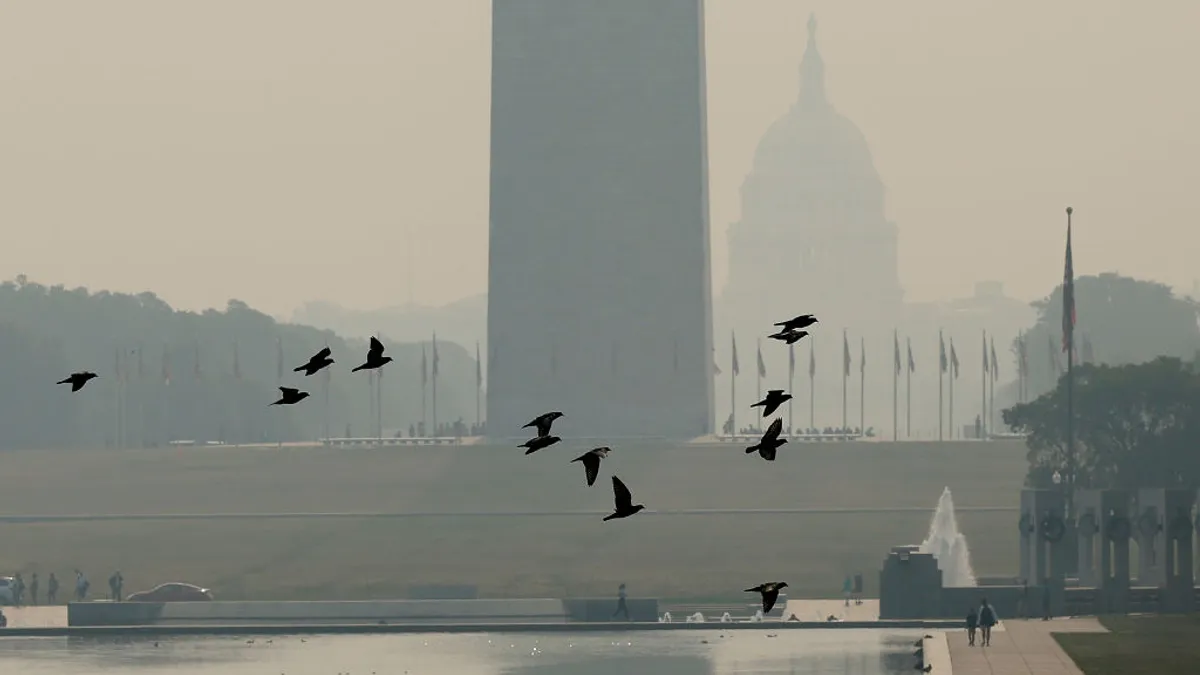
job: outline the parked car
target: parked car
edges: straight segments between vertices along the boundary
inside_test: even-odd
[[[149,590],[133,593],[125,599],[129,602],[180,602],[213,601],[213,596],[210,590],[192,584],[177,582],[168,582]]]
[[[10,605],[14,604],[14,589],[15,581],[13,577],[5,576],[0,578],[0,606],[5,605]]]

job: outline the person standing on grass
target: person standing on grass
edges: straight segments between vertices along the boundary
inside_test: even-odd
[[[626,591],[626,584],[620,583],[618,590],[618,601],[616,610],[611,618],[615,619],[618,614],[622,614],[627,622],[630,618],[627,606]]]
[[[979,617],[974,608],[971,608],[966,617],[966,624],[969,646],[974,646]]]
[[[57,595],[59,587],[59,583],[55,574],[52,571],[48,579],[47,590],[47,605],[53,605],[57,603]]]
[[[997,618],[994,609],[984,597],[979,608],[978,623],[981,630],[981,646],[990,646],[990,640],[992,627],[997,623]]]

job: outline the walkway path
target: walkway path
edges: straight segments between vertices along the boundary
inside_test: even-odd
[[[1051,633],[1086,632],[1108,632],[1095,618],[1070,618],[1047,621],[1033,620],[1004,621],[999,630],[994,630],[989,648],[977,646],[968,646],[965,630],[946,632],[953,675],[1084,675],[1053,639]]]

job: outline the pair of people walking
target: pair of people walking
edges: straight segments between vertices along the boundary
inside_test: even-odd
[[[990,640],[992,628],[998,621],[994,610],[985,597],[982,601],[979,608],[970,610],[966,618],[966,624],[968,635],[968,644],[974,646],[976,642],[976,631],[980,632],[980,646],[990,646]]]

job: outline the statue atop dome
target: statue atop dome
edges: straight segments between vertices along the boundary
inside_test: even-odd
[[[824,64],[817,47],[816,40],[817,21],[814,13],[811,13],[807,25],[808,39],[801,65],[799,101],[803,103],[820,105],[826,103],[824,83]]]

